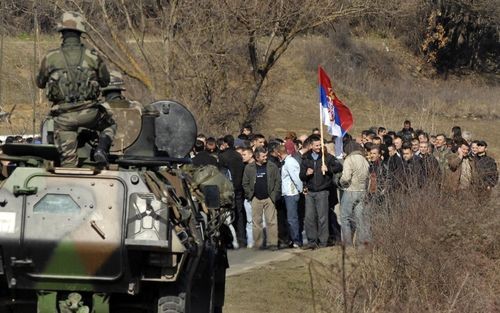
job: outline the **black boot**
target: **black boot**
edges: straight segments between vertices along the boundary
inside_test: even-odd
[[[99,140],[97,148],[94,153],[94,160],[98,165],[102,166],[106,166],[108,163],[108,156],[110,148],[112,143],[112,139],[106,135],[100,135]]]

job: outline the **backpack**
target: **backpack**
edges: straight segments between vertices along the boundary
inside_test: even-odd
[[[220,202],[221,206],[226,207],[232,207],[234,202],[234,192],[233,185],[229,179],[215,166],[211,165],[204,165],[196,168],[192,176],[194,185],[201,190],[202,190],[204,186],[210,185],[214,185],[218,186],[220,195]]]
[[[58,56],[63,59],[65,66],[64,68],[57,69],[51,73],[47,85],[47,96],[50,101],[56,103],[62,102],[69,103],[79,102],[98,99],[100,89],[99,84],[97,81],[96,73],[95,69],[89,67],[86,62],[84,63],[86,48],[81,47],[79,60],[77,64],[70,64],[62,48],[60,48]]]

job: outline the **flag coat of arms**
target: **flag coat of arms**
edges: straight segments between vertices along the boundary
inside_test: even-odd
[[[327,126],[329,134],[339,137],[343,137],[352,126],[353,124],[353,117],[349,108],[343,104],[333,91],[330,79],[327,74],[320,65],[318,69],[319,79],[320,101],[323,124]]]

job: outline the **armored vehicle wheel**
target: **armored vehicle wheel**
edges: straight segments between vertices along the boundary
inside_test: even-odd
[[[180,293],[179,296],[167,296],[159,298],[158,303],[158,312],[156,313],[185,313],[185,308],[186,304],[185,299],[185,293]]]

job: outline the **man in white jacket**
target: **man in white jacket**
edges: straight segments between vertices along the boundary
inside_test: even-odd
[[[348,246],[352,245],[353,232],[356,232],[356,240],[357,244],[364,244],[368,242],[370,237],[369,223],[367,219],[364,204],[364,200],[367,187],[367,182],[369,175],[369,164],[363,154],[363,148],[354,141],[347,143],[344,150],[347,155],[344,161],[342,175],[340,179],[340,185],[344,190],[340,204],[341,218],[342,241],[344,245]]]
[[[281,145],[277,149],[280,160],[284,163],[281,169],[282,191],[282,195],[283,195],[287,211],[287,217],[289,233],[294,248],[299,248],[302,244],[302,235],[299,226],[298,207],[300,195],[303,189],[303,185],[299,176],[300,172],[300,166],[296,159],[287,153],[285,146]]]

